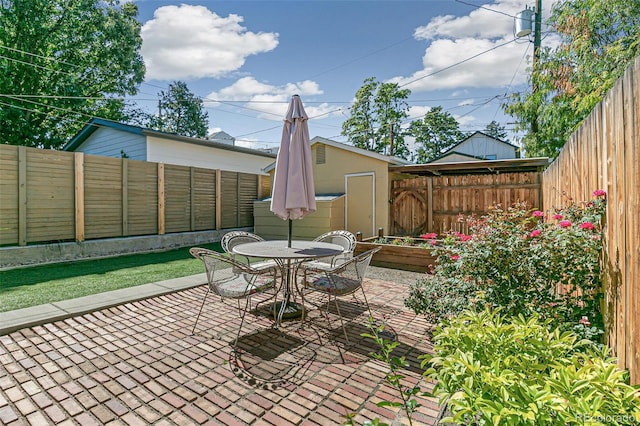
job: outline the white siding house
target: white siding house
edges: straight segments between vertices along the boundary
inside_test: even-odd
[[[509,143],[480,132],[475,132],[445,152],[439,157],[429,163],[442,163],[463,162],[489,160],[498,160],[519,158],[519,147]]]
[[[235,146],[231,143],[181,136],[105,120],[93,118],[62,150],[120,158],[124,157],[136,160],[214,169],[257,174],[264,174],[263,169],[275,161],[276,155],[264,151]]]

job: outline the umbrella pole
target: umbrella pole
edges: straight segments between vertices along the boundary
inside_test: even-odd
[[[288,248],[291,248],[292,236],[292,219],[288,219]]]

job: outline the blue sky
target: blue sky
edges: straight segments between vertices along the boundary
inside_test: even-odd
[[[142,54],[147,68],[147,77],[137,98],[146,111],[156,112],[158,92],[175,80],[185,81],[192,92],[204,100],[212,131],[222,130],[237,138],[236,145],[271,149],[279,145],[283,118],[291,95],[300,94],[309,118],[310,135],[347,142],[339,133],[356,93],[368,76],[412,90],[409,100],[411,117],[420,118],[433,106],[441,106],[458,120],[463,131],[483,130],[493,119],[511,130],[513,119],[502,114],[500,103],[503,96],[526,87],[533,46],[528,36],[514,41],[514,16],[526,7],[533,7],[533,1],[507,0],[492,1],[456,0],[387,1],[376,0],[198,1],[173,2],[160,0],[137,0],[143,40]]]

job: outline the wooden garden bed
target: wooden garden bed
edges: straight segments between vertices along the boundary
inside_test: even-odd
[[[431,249],[417,246],[386,243],[376,243],[377,237],[372,237],[357,242],[356,248],[354,254],[356,255],[376,247],[381,247],[381,250],[376,253],[372,258],[371,265],[376,266],[418,272],[429,272],[430,266],[435,264],[436,258],[433,254]],[[401,240],[405,240],[401,237],[385,237],[386,241]],[[414,239],[416,244],[425,242],[420,239]]]

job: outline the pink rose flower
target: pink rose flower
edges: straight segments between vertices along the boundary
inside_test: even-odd
[[[421,235],[420,238],[427,240],[434,239],[438,236],[437,235],[436,233],[426,233]]]
[[[540,211],[541,210],[537,210],[532,213],[532,216],[537,217],[544,217],[544,212]]]
[[[599,197],[603,197],[606,196],[606,191],[604,190],[599,189],[594,191],[593,192],[593,196]]]
[[[468,241],[472,239],[472,237],[471,235],[459,234],[459,237],[460,241]]]
[[[555,214],[553,217],[554,220],[559,220],[563,219],[563,215],[561,214]]]
[[[580,224],[581,229],[589,230],[593,230],[595,227],[593,223],[589,222],[585,222]]]
[[[590,322],[588,321],[588,317],[586,316],[582,316],[582,317],[579,321],[579,323],[586,326],[590,326]]]
[[[570,221],[566,220],[564,220],[559,222],[559,226],[562,228],[567,228],[571,226],[572,225]]]
[[[458,255],[451,255],[451,260],[456,261],[461,257]]]
[[[540,235],[541,234],[541,230],[537,229],[535,229],[530,233],[530,237],[534,238]]]

